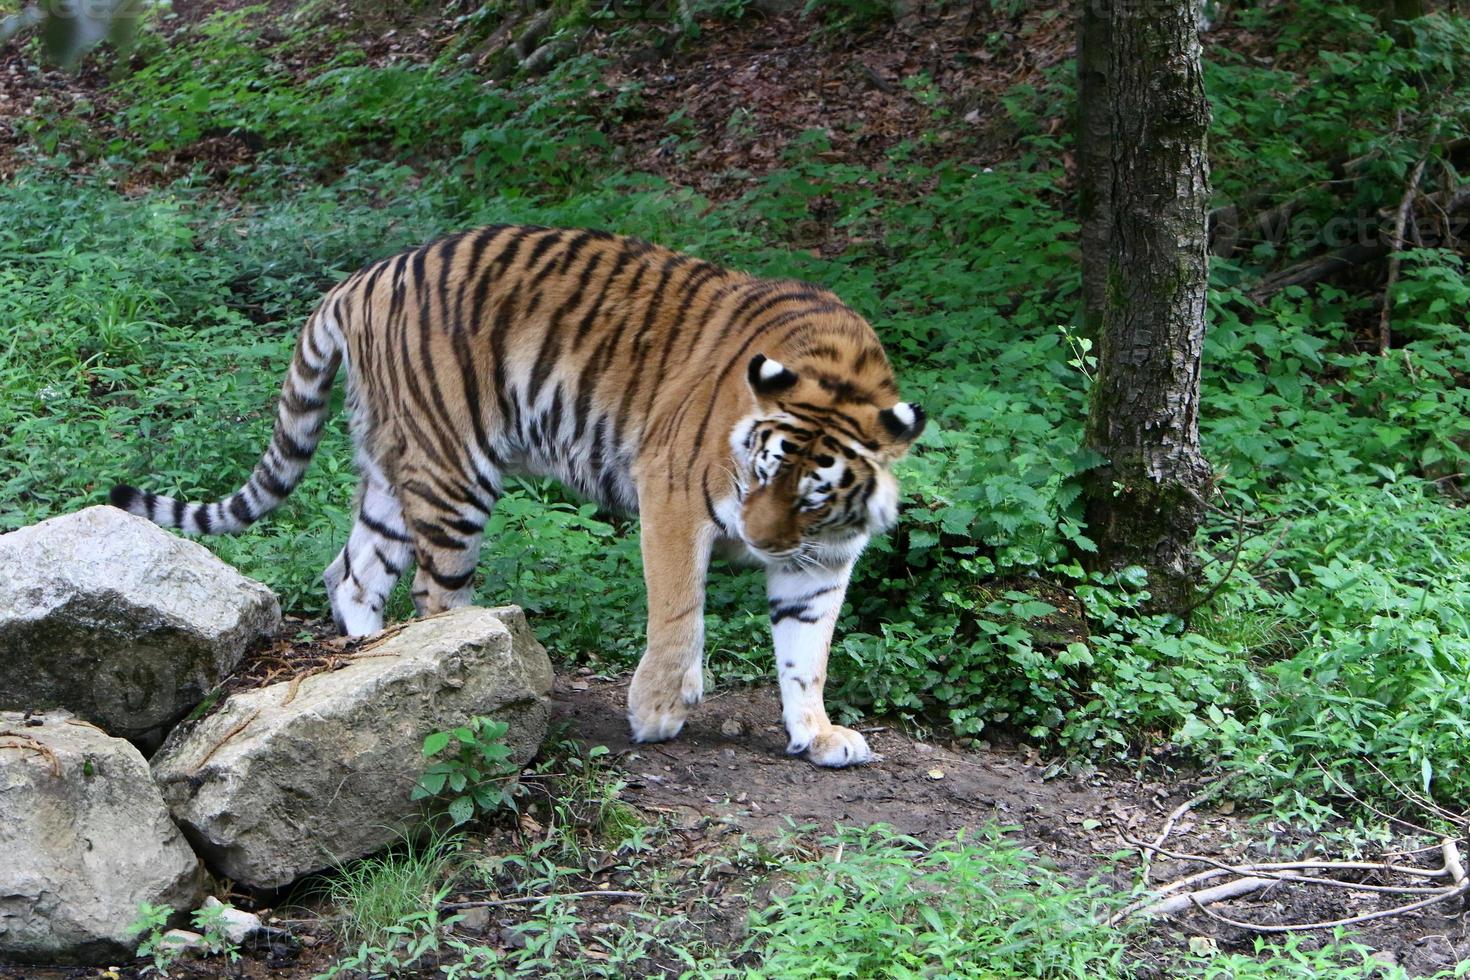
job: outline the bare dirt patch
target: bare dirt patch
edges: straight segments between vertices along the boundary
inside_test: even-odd
[[[1035,823],[1036,835],[1058,852],[1090,849],[1079,827],[1086,820],[1104,817],[1142,826],[1160,812],[1169,793],[1163,786],[1119,785],[1110,777],[1096,773],[1088,778],[1045,778],[1041,756],[1012,749],[961,754],[931,743],[919,742],[887,725],[859,725],[880,759],[869,766],[827,771],[786,755],[777,692],[768,688],[737,689],[715,695],[693,714],[678,740],[643,746],[630,742],[623,707],[626,682],[562,677],[554,693],[554,717],[567,723],[578,739],[607,746],[618,754],[630,781],[630,801],[638,806],[693,818],[714,814],[757,836],[776,836],[790,825],[816,824],[824,833],[834,825],[888,823],[903,833],[930,840],[993,821],[1011,824]]]

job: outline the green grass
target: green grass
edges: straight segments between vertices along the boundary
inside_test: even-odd
[[[375,856],[358,860],[333,871],[322,884],[322,895],[337,912],[336,933],[344,948],[350,950],[361,946],[393,948],[402,936],[401,927],[443,899],[442,887],[449,878],[457,855],[464,842],[461,836],[435,835],[423,840],[411,840]]]

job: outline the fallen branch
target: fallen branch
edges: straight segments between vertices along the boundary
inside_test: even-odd
[[[1386,243],[1374,242],[1351,245],[1331,253],[1302,261],[1265,277],[1260,283],[1246,294],[1255,302],[1260,303],[1289,287],[1316,283],[1332,275],[1383,257],[1389,251]]]
[[[1313,761],[1328,779],[1350,800],[1389,822],[1397,824],[1414,833],[1432,837],[1436,835],[1435,831],[1401,817],[1393,815],[1364,800],[1355,793],[1334,773],[1313,756]],[[1437,844],[1409,853],[1418,853],[1438,847]]]
[[[1368,757],[1364,756],[1364,761],[1383,779],[1396,791],[1411,801],[1433,814],[1453,825],[1463,825],[1467,818],[1465,814],[1456,814],[1446,809],[1415,791],[1405,788],[1393,779]]]
[[[1143,908],[1137,911],[1145,915],[1172,915],[1189,909],[1192,905],[1211,904],[1251,894],[1277,882],[1276,878],[1248,877],[1237,879],[1197,891],[1187,892]]]
[[[1159,851],[1177,823],[1182,817],[1196,806],[1206,801],[1235,779],[1234,773],[1213,783],[1201,792],[1178,806],[1167,816],[1159,834],[1155,839],[1152,845],[1144,849],[1142,858],[1144,883],[1148,883],[1152,869],[1151,864],[1152,854]],[[1240,554],[1237,548],[1236,560]],[[1231,571],[1235,564],[1232,560]],[[1225,575],[1228,579],[1229,570]]]
[[[1248,922],[1227,917],[1210,910],[1191,893],[1190,897],[1197,908],[1211,918],[1226,924],[1251,931],[1265,933],[1286,933],[1332,929],[1400,915],[1428,907],[1470,892],[1470,882],[1445,890],[1439,894],[1419,901],[1392,908],[1334,920],[1295,924],[1274,925]]]
[[[1466,884],[1467,876],[1456,845],[1454,841],[1446,839],[1442,842],[1441,849],[1444,862],[1444,867],[1456,885],[1463,888]]]
[[[1127,843],[1175,860],[1206,864],[1209,869],[1170,882],[1143,899],[1130,903],[1106,920],[1110,926],[1134,915],[1168,915],[1252,893],[1272,884],[1285,883],[1400,895],[1426,895],[1425,899],[1400,907],[1399,911],[1410,911],[1470,892],[1470,882],[1467,878],[1454,840],[1443,840],[1440,845],[1446,863],[1439,869],[1412,868],[1384,863],[1312,860],[1234,865],[1201,855],[1184,854],[1124,836],[1123,840]],[[1373,884],[1295,873],[1305,871],[1372,871],[1396,873],[1429,879],[1449,878],[1450,884],[1442,886]],[[1194,887],[1224,875],[1237,875],[1233,880],[1201,889]],[[1300,928],[1325,928],[1337,923],[1305,925]]]

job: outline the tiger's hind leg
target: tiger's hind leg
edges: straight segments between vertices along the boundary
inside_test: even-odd
[[[412,591],[416,611],[423,617],[469,604],[473,596],[473,583],[484,527],[499,496],[498,481],[485,478],[472,484],[465,480],[452,489],[442,481],[417,477],[404,480],[404,506],[406,523],[417,565]]]
[[[360,460],[363,476],[357,495],[356,518],[347,544],[323,574],[337,628],[345,635],[356,636],[377,632],[383,626],[383,609],[390,592],[406,568],[412,554],[411,538],[406,529],[400,501],[378,468],[369,461]]]

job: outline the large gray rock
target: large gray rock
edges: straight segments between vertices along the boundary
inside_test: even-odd
[[[143,902],[186,910],[194,908],[203,894],[204,871],[172,820],[141,754],[134,746],[64,712],[46,714],[43,725],[28,725],[20,713],[0,712],[0,961],[98,964],[130,959],[139,939],[126,933]]]
[[[276,888],[334,864],[374,852],[421,825],[423,808],[408,798],[426,764],[420,751],[425,736],[483,714],[510,725],[507,741],[521,765],[533,756],[545,734],[552,669],[545,651],[533,637],[519,608],[465,608],[389,630],[357,651],[344,668],[233,695],[215,714],[175,730],[152,760],[154,774],[175,817],[202,857],[220,874],[253,888]]]
[[[275,630],[281,618],[278,600],[266,587],[243,576],[198,544],[110,506],[97,506],[0,536],[0,711],[63,707],[115,734],[152,745],[231,671],[250,642]]]

